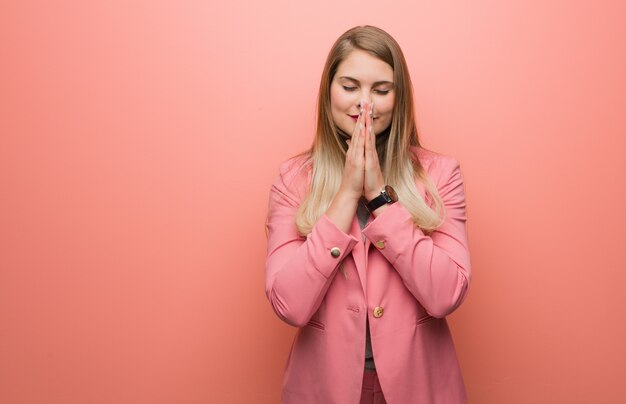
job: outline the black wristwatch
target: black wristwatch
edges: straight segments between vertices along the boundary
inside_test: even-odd
[[[386,185],[384,189],[382,190],[380,195],[368,202],[366,205],[367,208],[370,213],[377,209],[385,204],[391,204],[398,201],[397,195],[394,189],[390,185]]]

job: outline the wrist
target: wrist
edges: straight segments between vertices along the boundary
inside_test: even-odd
[[[335,202],[342,204],[358,204],[359,198],[360,200],[361,195],[357,195],[356,193],[349,191],[340,189],[335,195],[334,199],[333,197],[333,202],[337,201]]]
[[[373,217],[375,218],[377,217],[384,211],[391,206],[389,204],[385,204],[375,209],[371,212],[370,212]]]
[[[341,199],[343,201],[354,201],[358,202],[361,196],[362,195],[358,192],[353,191],[340,188],[337,192],[335,196],[335,198]]]
[[[365,191],[363,196],[364,196],[368,203],[369,202],[378,197],[385,188],[385,184],[383,182],[383,184],[370,190]]]
[[[371,191],[364,193],[364,196],[367,202],[369,202],[371,201],[380,195],[381,192],[384,188],[384,186],[380,187],[377,191]]]
[[[332,201],[326,212],[327,217],[340,229],[345,233],[349,234],[352,223],[358,204],[358,200],[351,196],[351,193],[344,191],[338,191]]]
[[[372,213],[384,205],[392,204],[398,201],[397,195],[392,186],[386,185],[378,195],[371,199],[368,198],[366,208]]]
[[[381,177],[372,182],[373,185],[375,185],[368,188],[367,185],[364,190],[363,196],[367,199],[368,202],[377,197],[378,197],[385,188],[386,184],[383,178]]]

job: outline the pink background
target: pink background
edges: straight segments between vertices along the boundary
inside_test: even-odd
[[[263,291],[265,242],[264,225],[269,187],[281,161],[307,147],[312,139],[316,93],[325,56],[336,37],[353,25],[372,24],[391,32],[405,51],[415,88],[419,129],[425,146],[459,159],[465,176],[474,279],[467,302],[449,318],[472,403],[626,403],[626,327],[624,320],[626,189],[624,150],[626,146],[626,7],[622,1],[397,1],[243,2],[170,1],[5,1],[0,6],[0,403],[277,403],[283,368],[295,329],[281,323],[271,310]]]

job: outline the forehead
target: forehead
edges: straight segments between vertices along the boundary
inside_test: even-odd
[[[393,70],[391,66],[380,59],[365,51],[359,50],[353,50],[339,65],[335,77],[338,78],[342,76],[346,76],[354,78],[362,82],[367,82],[388,81],[393,82]]]

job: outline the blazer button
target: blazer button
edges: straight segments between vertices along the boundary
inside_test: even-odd
[[[337,247],[333,247],[332,249],[331,247],[330,253],[334,258],[338,258],[341,254],[341,250]]]
[[[383,316],[384,311],[383,307],[379,306],[376,306],[373,311],[373,315],[375,318],[379,318]]]
[[[384,249],[385,247],[385,242],[383,240],[379,240],[374,243],[376,247],[380,249]]]

